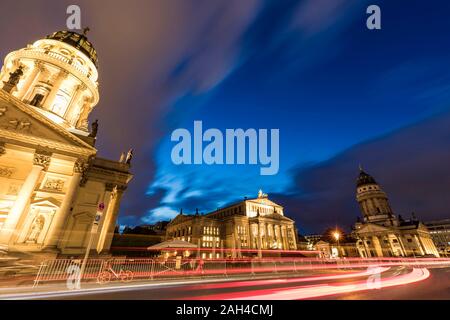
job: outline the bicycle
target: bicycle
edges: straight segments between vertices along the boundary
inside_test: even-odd
[[[106,270],[104,270],[99,274],[97,279],[98,283],[103,284],[109,283],[114,276],[115,280],[119,280],[123,282],[130,282],[133,280],[134,276],[133,272],[129,270],[124,270],[121,268],[119,272],[115,272],[110,263],[108,261],[106,268]]]

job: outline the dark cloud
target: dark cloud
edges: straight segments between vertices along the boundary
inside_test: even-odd
[[[450,142],[450,113],[446,112],[424,122],[400,130],[375,140],[358,145],[325,162],[298,169],[295,175],[295,186],[288,195],[271,195],[277,200],[285,205],[287,214],[295,218],[300,229],[309,232],[320,232],[331,226],[338,225],[348,229],[360,214],[355,197],[355,186],[359,164],[378,181],[388,195],[395,213],[408,217],[413,211],[422,221],[449,217],[448,189],[450,182],[450,151],[448,147]]]
[[[264,1],[250,0],[204,1],[194,0],[172,1],[118,0],[106,1],[75,1],[82,7],[83,25],[92,28],[89,37],[99,53],[101,100],[91,117],[100,119],[100,130],[97,145],[100,156],[118,159],[121,152],[133,147],[135,151],[132,169],[135,174],[123,201],[120,216],[123,223],[138,223],[155,208],[162,207],[156,218],[172,215],[181,208],[192,212],[197,206],[202,211],[212,210],[233,192],[241,192],[251,183],[250,178],[241,176],[221,180],[179,172],[168,172],[174,176],[169,181],[171,185],[157,184],[150,193],[146,192],[153,182],[168,175],[157,161],[157,146],[188,110],[174,110],[177,101],[184,97],[205,95],[243,63],[242,58],[251,59],[260,51],[271,51],[280,62],[273,61],[268,67],[271,79],[276,79],[276,72],[283,68],[299,72],[293,65],[313,66],[318,57],[333,57],[342,49],[337,34],[344,31],[346,25],[361,15],[348,14],[355,10],[361,13],[367,1],[345,0]],[[448,145],[450,141],[450,115],[446,113],[422,123],[352,148],[325,162],[299,168],[292,173],[295,182],[290,191],[270,195],[286,208],[286,213],[296,219],[301,229],[309,231],[320,231],[331,225],[349,226],[359,214],[355,199],[355,182],[359,162],[379,181],[387,192],[397,213],[407,214],[414,211],[425,220],[448,216],[449,156]],[[73,1],[29,0],[1,0],[0,12],[7,12],[15,18],[0,19],[1,57],[65,26],[66,9]],[[381,86],[373,88],[379,91],[391,88],[397,100],[391,100],[390,106],[411,95],[411,91],[401,92],[398,84],[414,78],[405,73],[413,69],[411,65],[406,65],[400,70],[398,78],[380,79]],[[424,93],[448,101],[448,87],[440,87],[426,79],[432,88]],[[335,112],[328,112],[334,117],[343,116]],[[286,73],[279,73],[279,77],[286,77]],[[328,130],[320,126],[317,131]]]
[[[98,52],[99,64],[100,102],[91,114],[91,119],[99,118],[100,126],[97,147],[101,156],[118,160],[121,152],[134,148],[133,171],[135,175],[122,203],[121,218],[128,216],[127,221],[132,221],[131,217],[144,216],[148,210],[155,207],[160,197],[154,195],[146,196],[146,190],[155,176],[155,147],[167,131],[168,124],[162,121],[176,99],[187,92],[202,93],[215,86],[227,73],[233,64],[239,38],[258,11],[261,0],[237,1],[156,1],[132,0],[124,2],[120,0],[109,1],[107,6],[104,1],[59,1],[41,0],[37,1],[5,0],[0,3],[0,12],[9,12],[14,15],[14,19],[0,19],[0,37],[3,43],[0,53],[3,58],[8,53],[60,29],[66,29],[66,7],[77,3],[81,8],[83,26],[89,26],[91,30],[88,36]]]

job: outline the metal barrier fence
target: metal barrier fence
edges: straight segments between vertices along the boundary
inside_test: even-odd
[[[450,259],[433,258],[429,259],[389,258],[374,258],[364,259],[358,258],[336,259],[308,258],[281,258],[275,259],[271,258],[225,259],[206,260],[200,259],[174,259],[166,260],[143,258],[139,259],[88,259],[81,281],[95,281],[102,284],[114,281],[127,282],[138,279],[147,280],[166,279],[174,279],[184,277],[225,277],[233,275],[251,275],[277,273],[297,273],[309,270],[348,269],[366,268],[375,266],[399,266],[403,265],[418,266],[427,266],[450,265]],[[34,286],[44,283],[67,281],[79,274],[83,260],[67,259],[57,259],[43,262],[40,267],[34,282]]]

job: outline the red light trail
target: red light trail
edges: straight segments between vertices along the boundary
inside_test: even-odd
[[[410,273],[397,276],[393,276],[380,279],[376,287],[370,287],[367,281],[360,281],[342,285],[332,284],[324,284],[308,286],[301,286],[278,289],[267,289],[211,295],[192,298],[195,300],[294,300],[316,298],[332,295],[354,292],[361,291],[378,289],[396,286],[406,285],[425,280],[431,275],[426,268],[413,268]],[[384,267],[382,271],[387,271]]]

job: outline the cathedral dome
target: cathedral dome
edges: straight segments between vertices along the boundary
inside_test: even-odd
[[[100,99],[98,88],[98,64],[97,53],[91,42],[87,38],[86,33],[90,29],[86,28],[83,32],[79,33],[72,31],[58,31],[23,48],[9,53],[5,59],[4,66],[0,72],[0,83],[6,83],[4,87],[11,94],[48,118],[76,134],[89,135],[89,115]]]
[[[98,60],[97,53],[91,42],[88,41],[86,34],[89,29],[87,27],[82,34],[72,31],[58,31],[46,37],[46,39],[52,40],[56,40],[70,45],[83,53],[93,62],[96,67],[98,67]]]
[[[377,184],[376,180],[370,175],[361,169],[357,181],[357,187],[360,187],[366,185],[373,184]]]

